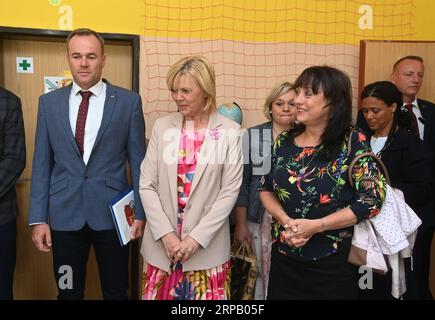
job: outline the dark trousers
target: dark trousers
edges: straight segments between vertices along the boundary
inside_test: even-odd
[[[358,288],[357,269],[346,261],[348,254],[346,250],[341,251],[324,258],[314,261],[298,261],[279,253],[273,245],[272,247],[271,262],[267,298],[269,300],[355,300],[358,296]]]
[[[58,231],[52,230],[53,261],[55,278],[58,289],[58,300],[76,300],[83,299],[86,279],[86,269],[91,245],[93,245],[98,265],[101,286],[104,299],[109,300],[113,300],[128,299],[127,293],[128,287],[128,275],[129,245],[121,247],[116,230],[111,230],[95,231],[86,224],[80,231]]]
[[[372,285],[374,285],[370,288],[359,289],[359,300],[397,300],[391,295],[392,285],[392,273],[391,268],[385,275],[376,273],[377,272],[372,272],[372,281],[373,279]],[[406,257],[405,261],[409,259]]]
[[[434,233],[434,228],[432,227],[421,226],[418,231],[416,241],[413,250],[412,271],[411,268],[411,259],[405,259],[405,266],[407,290],[404,295],[404,299],[409,300],[433,300],[432,295],[430,291],[429,284],[430,262],[432,238]]]
[[[17,234],[16,219],[15,219],[3,225],[0,225],[0,300],[13,300],[13,279],[16,261],[16,236]]]

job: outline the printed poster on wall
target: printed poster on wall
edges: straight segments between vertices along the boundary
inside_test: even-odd
[[[68,77],[54,76],[44,76],[44,93],[47,93],[56,89],[67,86],[68,85],[72,82],[72,79]]]

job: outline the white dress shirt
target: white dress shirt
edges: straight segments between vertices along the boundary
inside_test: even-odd
[[[107,86],[101,79],[99,82],[89,89],[92,94],[89,100],[89,107],[86,120],[84,139],[84,147],[83,162],[87,165],[88,161],[100,127],[103,115]],[[80,104],[82,100],[82,96],[80,95],[80,91],[85,91],[78,86],[74,81],[73,84],[69,100],[69,116],[71,128],[75,137],[76,123]]]

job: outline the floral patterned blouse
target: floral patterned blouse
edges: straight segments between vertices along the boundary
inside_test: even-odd
[[[351,209],[359,221],[372,217],[379,213],[385,196],[386,188],[386,180],[371,157],[364,157],[357,162],[352,171],[352,177],[354,181],[354,188],[348,182],[348,167],[354,157],[360,153],[370,151],[369,145],[365,135],[356,129],[351,135],[351,151],[348,150],[348,133],[346,136],[334,161],[328,161],[318,155],[323,145],[311,147],[301,147],[295,144],[294,140],[289,131],[283,132],[275,141],[272,152],[272,167],[268,175],[262,177],[259,189],[274,192],[289,217],[296,219],[316,219],[324,217],[346,207]],[[273,218],[272,223],[272,233],[273,245],[277,247],[278,252],[300,261],[316,260],[330,255],[338,251],[342,248],[349,248],[353,231],[353,227],[331,230],[313,235],[307,243],[301,248],[293,248],[287,245],[281,235],[285,228]]]

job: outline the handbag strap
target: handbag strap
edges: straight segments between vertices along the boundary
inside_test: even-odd
[[[236,256],[250,256],[253,254],[251,249],[247,241],[245,241],[237,247],[236,248],[232,248]]]
[[[350,131],[348,136],[347,153],[348,157],[350,155],[352,147],[352,136],[355,131],[356,133],[356,130],[354,126]]]
[[[352,177],[352,172],[353,168],[357,161],[364,157],[372,157],[380,166],[382,170],[386,180],[389,185],[391,185],[389,176],[388,171],[383,161],[372,152],[363,152],[355,157],[350,164],[348,170],[348,178],[350,183],[352,187],[354,187],[354,183]]]

